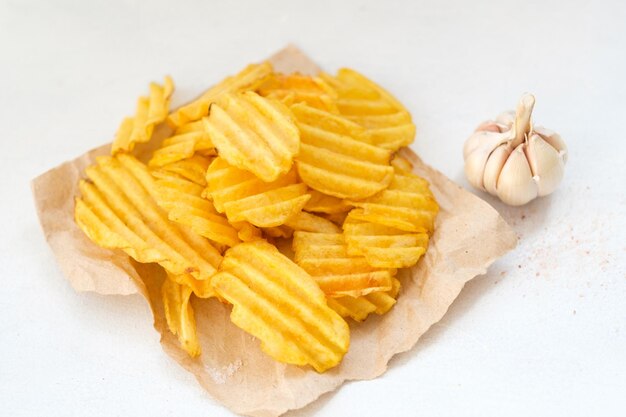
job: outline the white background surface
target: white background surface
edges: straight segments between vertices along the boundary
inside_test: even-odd
[[[513,210],[485,196],[520,234],[520,246],[467,286],[444,319],[430,330],[413,350],[394,359],[387,374],[375,380],[351,383],[292,416],[332,415],[507,416],[549,415],[554,416],[626,416],[626,139],[623,125],[626,115],[626,7],[624,1],[519,1],[361,2],[200,2],[24,1],[0,0],[0,120],[2,124],[0,178],[2,193],[0,229],[0,414],[8,416],[133,415],[170,416],[226,416],[231,414],[207,396],[193,378],[162,352],[147,306],[139,297],[108,297],[75,293],[60,273],[39,229],[29,188],[30,178],[111,139],[123,115],[130,114],[148,82],[171,73],[177,84],[176,106],[221,78],[293,41],[329,71],[350,65],[384,85],[407,104],[419,128],[414,148],[424,160],[464,186],[461,152],[463,141],[478,123],[514,106],[523,91],[536,93],[535,121],[560,132],[569,145],[570,157],[562,187],[552,196]]]

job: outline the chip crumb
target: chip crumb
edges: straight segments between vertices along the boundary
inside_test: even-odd
[[[235,373],[240,369],[243,363],[239,358],[233,362],[227,365],[220,368],[208,368],[207,371],[212,380],[217,384],[223,384]]]

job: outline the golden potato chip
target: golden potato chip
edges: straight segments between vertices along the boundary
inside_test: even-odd
[[[167,272],[168,279],[169,279],[182,286],[185,286],[191,289],[196,296],[200,298],[209,298],[217,296],[214,290],[210,279],[197,279],[189,274],[181,274],[177,275]]]
[[[431,192],[427,181],[413,173],[397,170],[388,188],[373,196],[362,200],[352,200],[348,202],[356,207],[349,213],[352,219],[393,227],[404,231],[420,233],[432,233],[434,226],[434,221],[438,212],[439,208]]]
[[[268,62],[264,62],[260,64],[251,64],[234,76],[228,77],[207,91],[202,96],[191,103],[181,107],[172,113],[167,119],[169,124],[174,127],[178,127],[201,119],[208,114],[209,106],[223,94],[235,92],[250,89],[254,89],[268,77],[272,71],[272,65]]]
[[[412,173],[413,169],[413,166],[411,162],[405,158],[398,155],[395,155],[392,159],[390,164],[394,167],[394,171],[398,173]]]
[[[389,164],[391,152],[365,143],[361,138],[362,131],[359,126],[339,116],[318,110],[301,103],[291,107],[301,134],[300,152],[296,160],[299,175],[303,182],[312,188],[325,194],[341,198],[364,198],[372,195],[387,187],[393,176],[393,169]]]
[[[347,295],[357,297],[377,291],[386,291],[391,289],[393,276],[396,270],[376,268],[368,264],[364,257],[352,256],[348,254],[342,233],[325,233],[295,232],[293,239],[294,261],[312,276],[325,294],[330,297],[339,297]]]
[[[416,129],[412,122],[410,114],[402,104],[389,93],[381,87],[361,74],[353,70],[344,68],[338,71],[337,76],[333,77],[327,74],[322,74],[321,77],[338,92],[337,105],[341,114],[352,121],[357,123],[365,128],[369,142],[377,146],[394,151],[413,142]]]
[[[241,241],[246,242],[262,239],[262,232],[260,228],[258,228],[246,221],[241,221],[239,222],[230,222],[233,227],[238,231],[238,236]]]
[[[306,185],[299,183],[294,169],[272,182],[263,182],[253,174],[230,165],[222,158],[218,156],[210,165],[206,175],[207,184],[206,195],[211,198],[218,212],[225,213],[231,222],[246,221],[258,227],[271,227],[283,225],[291,216],[299,213],[310,197],[306,190]]]
[[[340,213],[327,213],[321,214],[321,216],[339,226],[340,227],[342,227],[345,220],[349,212],[342,212]]]
[[[256,91],[262,96],[279,100],[288,105],[304,102],[312,107],[334,113],[339,113],[335,100],[338,94],[320,78],[313,76],[309,76],[296,73],[287,75],[274,73],[267,80],[260,85]]]
[[[251,91],[239,93],[227,94],[220,97],[216,103],[212,104],[209,116],[204,119],[204,126],[221,157],[235,167],[249,171],[265,182],[275,181],[280,175],[289,172],[293,163],[293,158],[299,151],[300,134],[295,124],[290,111],[286,106],[276,100],[264,98]]]
[[[201,350],[196,329],[196,324],[194,312],[190,300],[192,290],[188,287],[177,283],[169,279],[165,279],[162,285],[162,294],[165,317],[170,331],[177,336],[181,347],[192,357],[200,356]]]
[[[194,232],[220,245],[233,246],[241,242],[238,236],[238,232],[228,221],[226,217],[216,211],[212,202],[202,197],[204,187],[177,175],[166,172],[153,172],[157,178],[156,185],[156,201],[167,213],[170,220],[187,226]]]
[[[209,165],[212,160],[211,157],[204,156],[197,154],[192,157],[168,164],[160,168],[161,172],[174,174],[193,182],[198,185],[205,187],[206,185],[206,174]]]
[[[300,231],[320,233],[341,233],[341,229],[335,224],[328,220],[310,213],[302,211],[288,219],[285,224],[287,226],[296,231]]]
[[[278,361],[298,365],[311,365],[318,373],[338,365],[349,346],[349,329],[346,322],[336,313],[328,307],[324,295],[310,276],[288,258],[281,254],[274,246],[262,241],[256,241],[238,245],[228,250],[220,267],[220,272],[213,277],[212,282],[217,293],[233,305],[231,320],[236,325],[261,340],[261,349]]]
[[[307,192],[312,196],[304,207],[304,211],[329,214],[344,213],[349,211],[352,207],[352,206],[342,199],[332,196],[324,194],[314,189],[311,189]]]
[[[166,214],[156,203],[156,182],[146,166],[130,155],[121,153],[113,157],[98,157],[97,164],[86,168],[87,180],[81,180],[79,185],[82,196],[76,200],[75,219],[78,225],[89,238],[101,247],[113,249],[121,249],[136,260],[143,263],[158,263],[174,275],[188,273],[198,279],[209,279],[215,272],[221,261],[221,254],[208,240],[169,220]]]
[[[390,310],[396,302],[396,298],[400,288],[400,281],[394,278],[391,291],[383,291],[373,292],[364,296],[355,298],[350,296],[335,298],[327,298],[328,305],[342,317],[349,317],[359,322],[365,320],[369,314],[374,312],[380,315],[384,314]]]
[[[165,79],[163,87],[153,82],[150,85],[150,95],[147,97],[140,97],[138,101],[136,112],[134,117],[128,117],[124,119],[114,138],[111,152],[115,155],[119,152],[129,152],[133,150],[136,143],[143,143],[147,142],[151,139],[153,131],[155,125],[164,121],[169,110],[170,97],[173,91],[174,87],[172,79],[168,75]]]
[[[429,237],[427,233],[416,233],[403,231],[396,228],[369,222],[363,222],[352,218],[349,213],[343,225],[345,241],[348,247],[348,254],[358,256],[364,256],[368,263],[374,267],[387,268],[405,268],[415,265],[428,248]]]
[[[163,141],[159,148],[154,151],[148,166],[155,167],[161,167],[179,161],[190,158],[197,153],[206,156],[216,155],[216,152],[213,143],[207,133],[203,131],[193,131],[184,133],[167,138]]]
[[[290,238],[293,234],[294,231],[303,231],[319,233],[341,233],[341,228],[325,218],[309,213],[302,211],[288,219],[284,225],[262,229],[263,231],[268,237],[279,238]]]

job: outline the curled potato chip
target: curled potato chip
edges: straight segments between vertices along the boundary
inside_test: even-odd
[[[303,210],[310,212],[332,214],[349,212],[348,211],[353,207],[344,200],[336,197],[324,194],[311,188],[308,192],[311,196],[310,200],[308,201]]]
[[[410,172],[397,170],[388,188],[368,198],[360,200],[352,200],[348,202],[356,207],[349,213],[352,219],[393,227],[404,231],[420,233],[432,233],[434,226],[434,221],[439,210],[437,203],[429,188],[428,181]]]
[[[209,279],[215,272],[221,260],[221,254],[208,240],[169,220],[166,214],[156,203],[157,192],[155,180],[145,165],[138,161],[131,155],[121,153],[113,157],[99,157],[96,164],[86,168],[87,180],[82,180],[79,184],[81,197],[76,199],[75,218],[78,225],[89,238],[101,247],[122,250],[139,262],[146,263],[158,263],[174,275],[188,273],[197,279]]]
[[[322,74],[321,77],[338,92],[337,104],[340,114],[364,127],[369,142],[377,146],[394,151],[413,142],[416,129],[412,122],[410,114],[403,105],[388,92],[378,85],[361,74],[353,70],[345,68],[338,71],[337,76],[333,77],[327,74]]]
[[[174,174],[186,179],[200,186],[206,186],[206,172],[210,163],[212,158],[197,154],[192,157],[168,164],[160,168],[160,172]]]
[[[155,150],[149,163],[150,167],[161,167],[179,161],[190,158],[196,153],[207,156],[216,155],[214,146],[208,134],[203,131],[191,131],[189,132],[180,134],[164,139],[160,147]]]
[[[269,77],[258,87],[257,92],[262,96],[279,100],[288,105],[303,102],[312,107],[334,113],[338,113],[338,109],[335,101],[337,94],[325,81],[318,77],[304,75],[296,73],[287,75],[274,73]]]
[[[310,197],[306,190],[306,185],[299,183],[294,169],[272,182],[264,182],[251,173],[232,166],[222,158],[218,156],[210,165],[206,175],[207,184],[206,195],[211,198],[218,212],[225,213],[231,222],[247,221],[258,227],[272,227],[281,225],[294,215],[299,213]]]
[[[396,271],[391,269],[386,269],[371,267],[364,257],[352,256],[348,254],[342,233],[325,233],[295,232],[293,239],[294,260],[298,265],[311,274],[322,290],[329,297],[339,297],[347,295],[353,297],[357,297],[377,291],[386,291],[391,289],[393,276]]]
[[[236,75],[228,77],[204,93],[201,97],[186,105],[181,107],[168,116],[168,122],[171,126],[178,127],[201,119],[208,114],[209,106],[223,94],[249,89],[253,90],[271,74],[272,70],[272,65],[267,61],[262,63],[249,65]]]
[[[215,103],[211,106],[210,115],[204,119],[204,126],[221,157],[234,166],[251,172],[267,183],[276,180],[280,175],[288,172],[291,168],[294,156],[299,152],[300,135],[288,108],[276,100],[264,98],[251,91],[241,93],[225,94]]]
[[[263,241],[256,241],[238,245],[228,250],[220,267],[220,272],[213,277],[212,282],[217,293],[233,305],[231,320],[236,325],[261,340],[261,349],[278,361],[298,365],[311,365],[318,373],[338,365],[349,346],[349,329],[346,322],[327,305],[324,295],[315,282],[306,272],[278,251],[275,246]]]
[[[177,175],[162,171],[153,173],[157,177],[156,186],[156,201],[167,213],[170,220],[187,226],[194,232],[220,245],[233,246],[241,242],[238,236],[238,230],[233,227],[224,216],[216,211],[212,202],[202,197],[204,187]]]
[[[352,219],[350,213],[343,224],[344,236],[348,249],[348,254],[364,256],[368,263],[373,266],[383,268],[403,268],[413,266],[427,250],[429,238],[427,233],[418,233],[408,232],[384,225]]]
[[[169,330],[178,337],[181,347],[192,357],[200,356],[201,350],[197,334],[195,316],[190,300],[192,292],[191,288],[177,283],[169,279],[165,279],[162,286],[162,295],[165,315]]]
[[[180,274],[176,275],[168,272],[167,274],[169,279],[182,286],[190,288],[197,297],[202,298],[208,298],[215,297],[216,294],[211,284],[211,279],[197,279],[189,274]]]
[[[370,313],[375,313],[381,315],[386,313],[396,304],[396,298],[400,288],[400,281],[394,278],[391,290],[374,292],[357,298],[346,296],[347,297],[331,298],[328,299],[328,305],[342,317],[349,317],[359,322],[365,320]]]
[[[389,164],[391,152],[368,144],[361,140],[362,131],[359,126],[339,116],[318,110],[301,103],[290,107],[296,118],[301,138],[300,152],[296,160],[299,175],[303,182],[312,188],[325,194],[341,198],[364,198],[372,195],[387,187],[393,176],[393,169]]]
[[[151,139],[154,126],[166,119],[169,109],[170,97],[174,88],[173,82],[171,78],[167,76],[162,87],[155,83],[150,83],[150,96],[139,98],[135,115],[124,119],[114,138],[111,152],[115,155],[119,152],[129,152],[133,150],[136,143],[143,143],[147,142]]]

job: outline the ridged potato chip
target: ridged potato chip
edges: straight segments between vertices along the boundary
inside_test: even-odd
[[[364,296],[355,298],[347,296],[346,297],[332,298],[327,299],[329,307],[336,311],[341,317],[350,317],[355,321],[360,322],[366,319],[370,313],[375,313],[381,315],[386,313],[395,305],[397,296],[400,288],[400,281],[394,278],[391,290],[385,291],[373,292]]]
[[[213,276],[222,259],[220,253],[208,240],[169,220],[166,214],[156,203],[156,182],[146,166],[130,155],[120,153],[114,157],[98,157],[97,164],[86,168],[87,180],[81,180],[79,186],[82,196],[76,199],[75,214],[76,223],[90,239],[100,246],[111,249],[120,249],[139,262],[146,263],[158,263],[174,275],[188,273],[198,279],[208,279]]]
[[[173,136],[165,139],[162,143],[159,148],[154,151],[152,157],[149,162],[149,166],[154,167],[161,167],[179,161],[190,158],[196,153],[207,156],[215,155],[216,153],[213,143],[208,134],[203,131],[191,131]]]
[[[341,198],[366,198],[387,187],[393,176],[393,169],[389,164],[391,152],[366,143],[362,139],[362,129],[357,125],[339,116],[310,107],[301,103],[290,107],[296,118],[301,140],[300,152],[295,160],[301,180],[310,187],[325,194]]]
[[[353,70],[346,68],[339,70],[336,77],[325,74],[320,75],[338,94],[337,105],[341,114],[352,121],[357,123],[365,128],[369,142],[377,146],[394,151],[413,142],[416,129],[412,122],[410,114],[402,104],[389,93],[381,87],[361,74]]]
[[[432,233],[436,216],[439,208],[431,192],[427,181],[413,173],[397,170],[388,188],[368,198],[359,200],[349,200],[349,203],[357,207],[349,213],[352,219],[393,227],[404,231],[420,233]]]
[[[325,297],[312,278],[302,269],[278,251],[275,246],[261,240],[238,245],[228,250],[220,267],[220,272],[213,277],[212,283],[217,293],[233,305],[231,319],[233,323],[260,340],[262,350],[278,361],[298,365],[310,365],[319,373],[337,365],[347,351],[349,344],[349,328],[346,322],[327,305]]]
[[[241,242],[238,236],[238,230],[233,227],[224,216],[216,211],[212,202],[202,197],[204,187],[177,175],[162,171],[153,173],[157,177],[156,186],[156,201],[167,213],[170,220],[187,226],[194,232],[209,239],[219,245],[233,246]]]
[[[159,171],[166,173],[172,173],[188,180],[198,185],[205,187],[206,185],[206,173],[212,159],[213,158],[204,156],[198,154],[186,159],[185,159],[162,166]]]
[[[271,227],[283,225],[291,216],[299,213],[310,197],[306,190],[306,185],[298,182],[297,173],[293,170],[272,182],[264,182],[251,173],[232,166],[222,158],[218,156],[210,165],[206,175],[207,185],[206,194],[213,202],[218,212],[225,213],[231,222],[247,221],[258,227]]]
[[[256,90],[261,96],[277,99],[288,105],[303,102],[312,107],[327,111],[333,113],[338,113],[338,109],[335,101],[337,94],[325,81],[318,77],[304,75],[295,73],[287,75],[274,73]]]
[[[226,94],[220,97],[218,101],[211,105],[210,113],[208,117],[204,119],[204,126],[221,157],[234,166],[251,172],[265,182],[273,181],[290,170],[293,163],[293,157],[299,152],[300,135],[289,109],[284,105],[276,100],[264,98],[251,91],[239,93]]]
[[[190,302],[192,291],[189,287],[177,283],[167,278],[162,285],[162,294],[164,311],[169,330],[177,337],[181,346],[192,358],[200,355],[201,351],[196,329],[196,324],[194,312]]]
[[[263,228],[263,232],[269,237],[276,238],[288,238],[292,237],[294,231],[302,231],[320,233],[341,233],[341,228],[325,218],[309,213],[302,211],[288,219],[284,225],[267,228]]]
[[[335,224],[328,220],[316,215],[302,211],[286,221],[285,225],[296,231],[300,231],[320,233],[341,233],[341,229]]]
[[[311,196],[310,200],[308,201],[303,210],[308,212],[332,214],[345,213],[349,211],[352,207],[351,205],[344,200],[336,197],[324,194],[311,188],[308,192]]]
[[[428,247],[429,237],[427,233],[418,233],[408,232],[384,225],[352,219],[350,213],[343,224],[344,236],[349,254],[357,256],[364,256],[368,263],[373,266],[383,268],[404,268],[413,266],[426,251]]]
[[[371,267],[363,257],[349,256],[342,233],[325,233],[295,232],[293,238],[294,261],[311,275],[325,294],[329,297],[339,297],[347,295],[353,297],[358,297],[373,292],[390,290],[392,285],[392,279],[395,274],[396,270]]]
[[[114,138],[111,152],[114,155],[120,152],[131,152],[134,148],[135,144],[148,142],[152,136],[154,126],[164,121],[169,111],[170,97],[174,89],[174,85],[172,80],[169,76],[165,78],[163,86],[153,83],[150,84],[150,96],[139,98],[135,115],[124,119]]]
[[[209,298],[217,296],[214,290],[210,279],[196,279],[191,275],[186,273],[184,274],[178,274],[178,275],[167,272],[168,279],[182,286],[190,288],[197,297],[202,298]]]
[[[246,90],[253,90],[261,84],[272,72],[272,65],[268,62],[264,62],[259,64],[251,64],[234,76],[228,77],[207,91],[202,96],[191,103],[181,107],[172,113],[167,119],[169,124],[174,127],[179,127],[188,123],[200,120],[207,115],[210,105],[218,99],[223,94]]]

